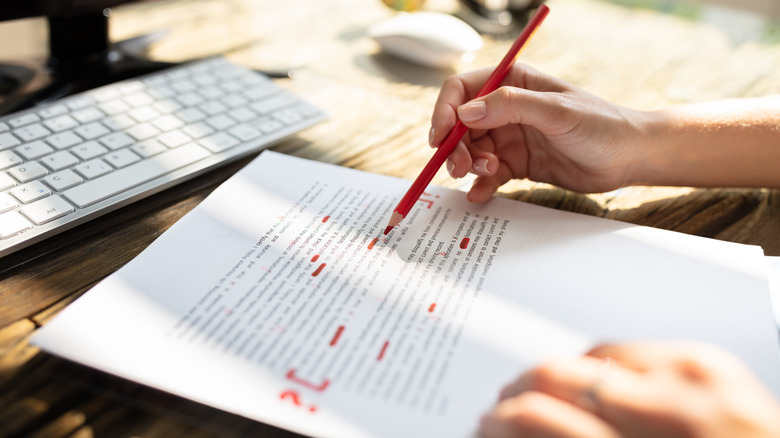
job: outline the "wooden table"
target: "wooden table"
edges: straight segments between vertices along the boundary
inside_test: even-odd
[[[432,152],[426,145],[430,111],[443,78],[456,71],[429,70],[379,54],[376,46],[366,35],[366,26],[393,13],[378,0],[285,1],[255,0],[173,0],[147,3],[117,9],[112,22],[112,37],[118,40],[167,28],[168,34],[150,48],[151,57],[173,61],[223,52],[238,63],[264,70],[297,69],[296,77],[279,83],[329,111],[332,118],[274,147],[279,152],[412,180]],[[84,292],[135,256],[232,173],[246,164],[245,160],[112,214],[103,220],[66,234],[51,244],[40,245],[0,260],[0,437],[175,437],[288,436],[292,434],[68,363],[27,344],[34,330]],[[552,14],[522,56],[522,60],[615,102],[644,110],[673,103],[780,93],[780,46],[768,46],[752,41],[734,46],[720,29],[695,21],[645,10],[633,10],[595,0],[549,0]],[[654,187],[627,188],[606,194],[582,195],[542,184],[519,181],[504,186],[499,195],[551,207],[729,241],[761,245],[768,255],[780,255],[780,190],[660,188]],[[493,65],[503,55],[510,41],[489,36],[476,61],[462,70]],[[433,183],[456,188],[463,184],[440,172]],[[428,0],[426,8],[450,10],[454,5],[446,0]],[[31,35],[39,35],[40,22],[31,22]]]

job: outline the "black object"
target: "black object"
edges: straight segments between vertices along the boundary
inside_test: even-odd
[[[98,11],[86,12],[74,14],[48,16],[50,57],[43,68],[49,77],[48,85],[40,89],[25,95],[14,95],[14,89],[6,89],[7,100],[0,105],[0,114],[5,114],[109,83],[152,72],[173,65],[169,63],[156,62],[138,58],[123,52],[111,44],[108,36],[110,9],[105,8]],[[29,72],[25,75],[20,67],[6,65],[0,68],[0,83],[20,90],[33,73]]]

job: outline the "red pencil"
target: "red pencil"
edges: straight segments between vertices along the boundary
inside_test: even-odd
[[[384,233],[386,235],[403,220],[417,201],[439,169],[468,129],[459,119],[447,136],[398,204],[394,210]],[[527,42],[536,31],[549,12],[549,8],[542,3],[529,21],[508,52],[479,91],[477,97],[483,96],[496,90],[511,69],[516,59]]]

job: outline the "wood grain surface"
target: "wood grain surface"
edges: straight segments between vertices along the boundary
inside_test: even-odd
[[[412,180],[433,152],[426,145],[430,113],[443,78],[459,71],[495,65],[511,42],[511,38],[485,36],[486,44],[473,63],[451,70],[430,70],[380,54],[375,43],[366,36],[367,26],[394,13],[378,0],[285,0],[171,0],[148,2],[117,8],[112,18],[112,39],[120,40],[165,29],[167,33],[150,47],[149,55],[158,60],[175,61],[223,53],[237,63],[268,71],[296,70],[294,78],[278,82],[329,112],[331,118],[273,147],[278,152]],[[245,163],[247,159],[155,196],[43,244],[0,259],[0,437],[193,437],[296,436],[286,432],[75,365],[41,352],[27,343],[34,330],[95,284],[135,256]],[[675,103],[780,93],[780,47],[751,42],[734,45],[718,27],[647,10],[629,9],[599,0],[549,0],[551,14],[520,59],[600,96],[632,108],[649,109]],[[780,255],[780,191],[767,189],[699,189],[670,187],[632,187],[605,194],[578,194],[543,184],[515,180],[496,195],[555,208],[718,239],[762,246],[767,255]],[[468,187],[469,180],[452,181],[442,170],[432,182],[454,188]],[[428,0],[425,8],[452,11],[456,5],[446,0]],[[29,35],[40,36],[41,21],[29,21]],[[0,55],[9,42],[0,29]],[[32,48],[30,57],[44,55]]]

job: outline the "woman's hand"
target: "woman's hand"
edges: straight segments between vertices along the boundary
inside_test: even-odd
[[[472,202],[484,202],[503,184],[514,178],[526,178],[584,192],[603,192],[623,186],[631,182],[631,171],[636,161],[640,159],[637,141],[643,134],[643,122],[649,115],[609,103],[563,81],[541,73],[525,65],[516,64],[507,77],[502,87],[484,97],[472,100],[489,75],[490,70],[482,70],[448,78],[442,88],[433,112],[430,145],[438,147],[459,118],[470,129],[448,159],[447,166],[450,175],[457,178],[472,172],[478,176],[468,196]]]
[[[526,373],[502,391],[499,403],[481,422],[480,437],[487,438],[531,437],[582,438],[759,438],[780,437],[780,405],[756,380],[744,365],[730,354],[711,346],[695,343],[671,342],[600,346],[578,359],[550,362]]]

